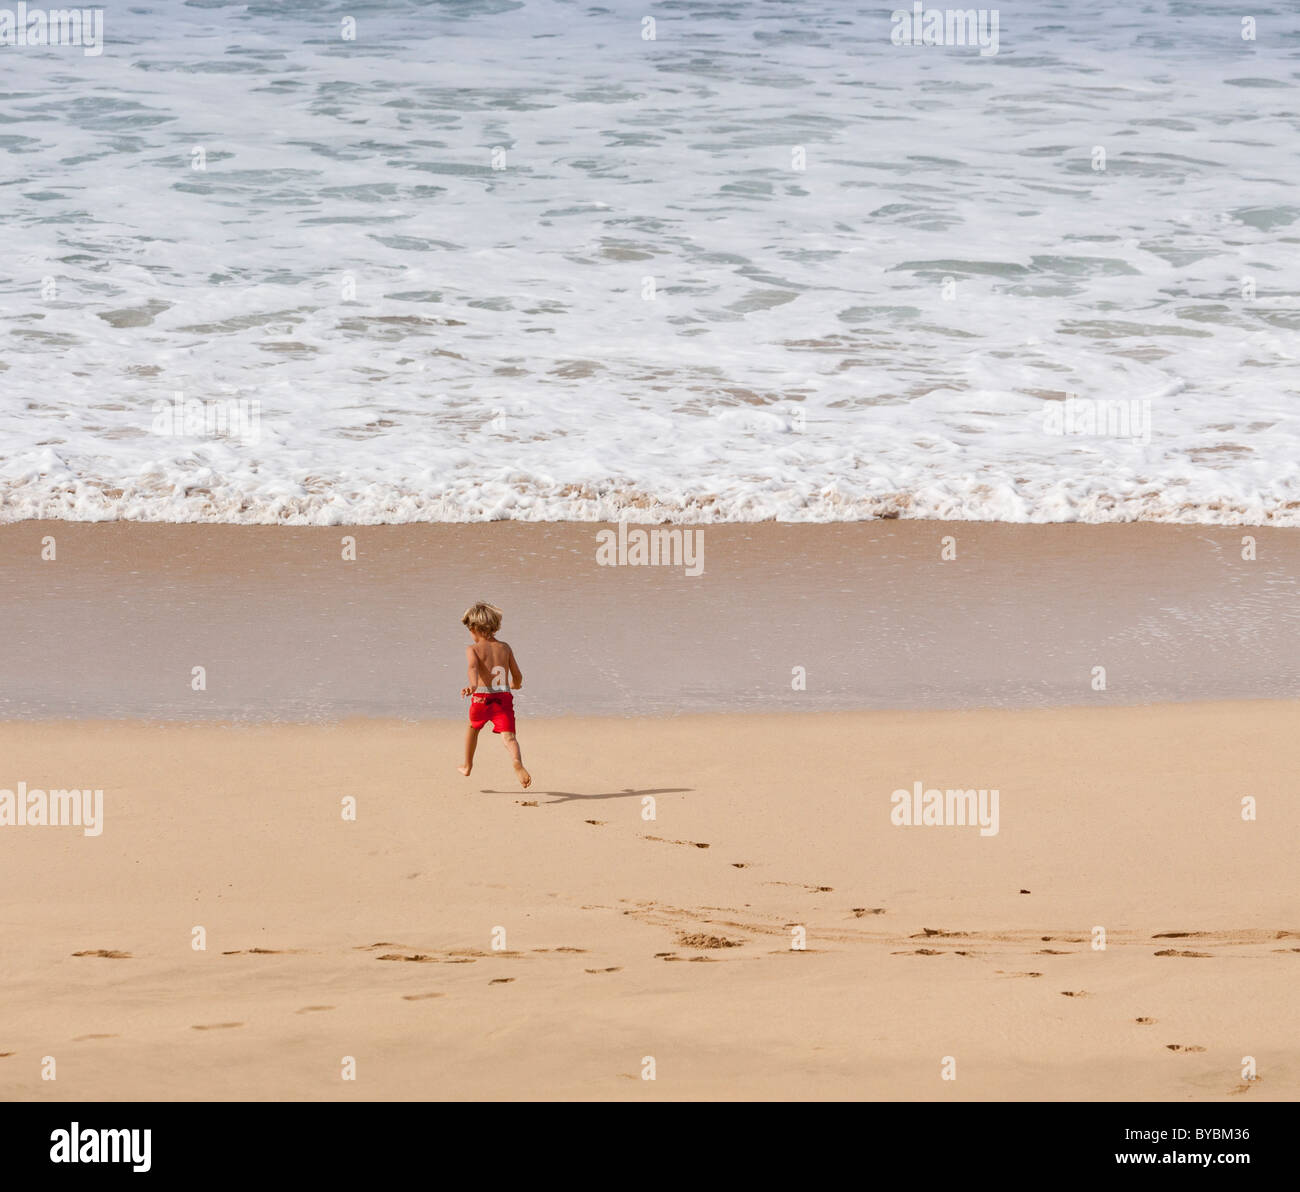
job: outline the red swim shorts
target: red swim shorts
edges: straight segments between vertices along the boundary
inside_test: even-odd
[[[513,704],[513,694],[509,692],[494,692],[492,693],[476,693],[471,698],[469,713],[469,723],[472,728],[481,729],[490,721],[493,727],[493,733],[515,732],[515,718]]]

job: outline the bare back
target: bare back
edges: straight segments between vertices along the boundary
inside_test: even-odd
[[[476,672],[475,680],[478,685],[496,690],[508,690],[521,684],[522,677],[509,644],[495,639],[486,639],[475,643],[467,648]]]

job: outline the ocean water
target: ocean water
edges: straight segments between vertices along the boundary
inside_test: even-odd
[[[997,53],[959,45],[894,45],[890,8],[846,2],[469,0],[364,2],[106,4],[102,55],[71,47],[0,46],[0,516],[315,524],[488,520],[834,521],[877,517],[1300,525],[1300,8],[1252,3],[1255,40],[1242,39],[1242,11],[1221,3],[1036,0],[999,6]]]

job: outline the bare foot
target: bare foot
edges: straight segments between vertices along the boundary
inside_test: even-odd
[[[515,762],[514,769],[522,788],[526,790],[531,786],[532,782],[531,776],[521,763]]]
[[[460,773],[466,777],[470,776],[472,767],[471,765],[462,765],[457,768]]]

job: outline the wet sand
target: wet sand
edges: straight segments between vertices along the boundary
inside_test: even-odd
[[[510,523],[319,528],[31,522],[0,526],[0,614],[9,628],[7,665],[0,671],[0,718],[100,717],[330,721],[344,717],[459,718],[463,636],[458,617],[471,600],[484,597],[506,609],[503,637],[515,645],[527,675],[520,714],[658,716],[697,712],[1133,704],[1189,700],[1287,698],[1300,690],[1300,535],[1284,530],[1152,525],[1027,525],[881,521],[838,525],[735,525],[686,528],[703,536],[703,572],[668,566],[602,566],[597,563],[599,525]],[[344,537],[355,537],[356,561],[343,561]],[[40,558],[46,536],[54,537],[56,560]],[[1255,560],[1241,558],[1246,535],[1255,538]],[[205,668],[205,690],[192,690],[196,666]],[[1105,690],[1096,687],[1096,667],[1105,668]]]

